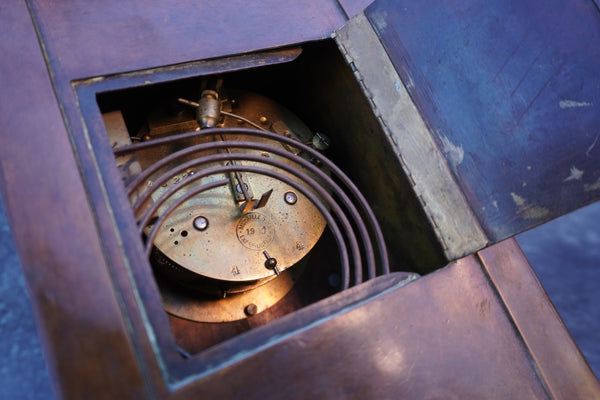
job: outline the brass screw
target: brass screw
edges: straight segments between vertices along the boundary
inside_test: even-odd
[[[209,225],[209,223],[208,219],[202,216],[201,216],[194,218],[193,224],[194,228],[198,230],[199,231],[203,231],[207,229]]]
[[[244,313],[248,316],[253,316],[257,314],[258,310],[257,306],[255,304],[251,303],[252,304],[248,304],[244,309]]]
[[[279,270],[277,267],[277,259],[269,256],[268,252],[263,250],[263,254],[266,258],[265,264],[264,264],[267,269],[273,270],[276,275],[279,275]]]
[[[287,204],[292,205],[296,204],[297,200],[298,200],[297,195],[293,192],[289,191],[284,194],[284,199]]]

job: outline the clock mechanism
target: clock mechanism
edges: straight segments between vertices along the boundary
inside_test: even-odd
[[[389,270],[383,234],[368,203],[349,178],[325,156],[329,147],[335,145],[327,135],[311,129],[297,116],[279,103],[253,91],[230,88],[219,78],[202,80],[196,95],[171,93],[157,104],[148,102],[132,111],[126,107],[103,112],[104,122],[150,264],[173,326],[205,326],[214,338],[205,338],[203,347],[251,327],[251,320],[259,325]]]

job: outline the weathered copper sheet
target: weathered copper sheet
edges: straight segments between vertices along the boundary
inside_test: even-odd
[[[600,198],[600,114],[597,109],[600,102],[600,13],[596,3],[586,0],[555,0],[543,2],[518,0],[489,2],[474,0],[459,2],[425,2],[377,0],[367,9],[366,13],[446,160],[478,220],[492,243],[566,213]]]

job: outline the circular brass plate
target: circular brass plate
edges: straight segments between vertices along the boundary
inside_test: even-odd
[[[258,282],[274,276],[275,271],[265,267],[266,253],[277,260],[277,268],[281,272],[292,266],[308,254],[320,237],[326,225],[325,220],[316,207],[303,195],[279,180],[259,174],[243,173],[243,179],[251,189],[255,200],[272,189],[271,195],[265,206],[244,215],[240,209],[240,193],[235,191],[239,184],[234,174],[207,177],[185,186],[192,173],[200,170],[200,166],[194,170],[172,178],[165,187],[158,188],[153,195],[154,200],[175,184],[183,188],[180,192],[211,180],[229,179],[231,184],[202,193],[183,203],[163,224],[154,242],[155,246],[176,264],[198,275],[220,281],[223,285]],[[263,125],[267,129],[272,129],[272,125],[294,127],[290,134],[297,130],[306,136],[308,130],[300,120],[276,103],[264,97],[250,93],[237,93],[233,112]],[[230,152],[247,151],[267,158],[275,158],[297,167],[293,162],[271,154],[231,148]],[[243,136],[226,136],[227,140],[253,140],[276,146],[280,145],[271,141]],[[194,219],[204,217],[208,222],[208,228],[201,230],[194,228]],[[285,195],[293,191],[298,200],[292,204],[285,201]],[[240,126],[236,119],[227,116],[224,126]],[[240,164],[272,168],[265,164],[240,161]],[[158,212],[162,212],[172,203],[169,199]],[[217,136],[213,140],[222,140]],[[291,177],[287,172],[279,171]]]

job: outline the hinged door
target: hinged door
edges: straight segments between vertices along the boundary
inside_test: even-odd
[[[600,198],[600,83],[600,17],[596,2],[583,0],[537,2],[532,0],[444,2],[418,2],[378,0],[336,33],[336,40],[355,72],[398,153],[427,214],[450,258],[471,252],[559,216]]]

